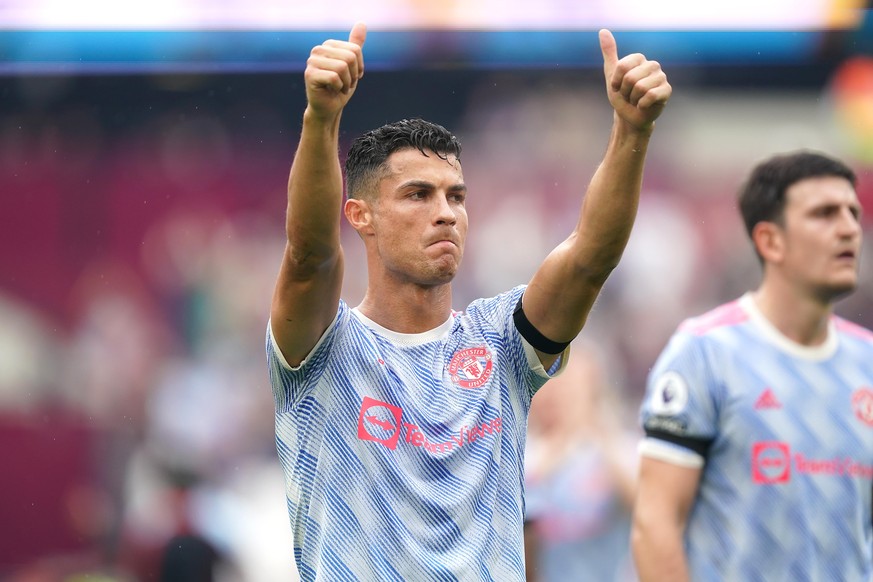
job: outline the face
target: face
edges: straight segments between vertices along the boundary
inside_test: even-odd
[[[853,290],[857,284],[862,232],[859,220],[861,211],[857,196],[850,182],[840,177],[827,176],[806,179],[792,185],[786,192],[786,204],[784,214],[784,226],[777,228],[777,239],[782,239],[774,256],[774,262],[791,282],[807,289],[823,300],[830,301]]]
[[[429,151],[427,157],[416,149],[405,149],[393,153],[387,160],[387,171],[380,179],[378,197],[371,207],[371,225],[372,242],[386,271],[403,282],[410,282],[423,286],[434,286],[450,282],[454,278],[462,259],[468,224],[467,212],[465,207],[466,193],[460,162],[452,155],[446,161]]]

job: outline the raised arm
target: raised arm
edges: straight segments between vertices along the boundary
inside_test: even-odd
[[[351,31],[348,41],[329,40],[312,49],[304,75],[308,103],[304,114],[300,140],[290,172],[286,224],[287,242],[273,297],[271,309],[271,327],[277,343],[288,363],[293,366],[298,365],[312,349],[336,315],[341,290],[343,271],[343,255],[340,243],[340,223],[343,192],[342,174],[338,157],[339,124],[343,109],[353,94],[364,71],[362,47],[366,37],[366,27],[358,23]]]
[[[583,200],[579,221],[574,231],[547,258],[532,278],[523,298],[524,316],[542,336],[556,343],[569,342],[579,333],[598,294],[610,273],[617,265],[627,243],[636,214],[647,147],[657,118],[663,110],[672,90],[659,64],[639,54],[629,55],[619,60],[615,41],[610,31],[600,30],[600,43],[603,56],[607,95],[614,110],[614,124],[604,158],[592,179]],[[538,351],[540,359],[546,367],[553,363],[558,355]]]
[[[631,545],[637,572],[641,582],[689,582],[689,576],[683,538],[688,516],[696,496],[702,469],[679,466],[655,459],[643,457],[641,461],[638,495],[635,503],[631,539]]]

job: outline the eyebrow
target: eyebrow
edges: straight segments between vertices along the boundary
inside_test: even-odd
[[[417,188],[428,189],[432,189],[435,187],[433,183],[423,180],[410,180],[401,184],[397,189]],[[449,187],[448,190],[454,192],[467,192],[466,184],[460,183]]]
[[[817,204],[810,207],[809,212],[814,213],[823,210],[838,210],[845,205],[841,202],[823,202],[818,204]],[[845,204],[853,214],[854,216],[860,218],[863,214],[863,206],[858,202],[850,203]]]

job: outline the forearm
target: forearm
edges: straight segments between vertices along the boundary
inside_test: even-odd
[[[572,238],[574,245],[574,257],[580,267],[594,276],[605,278],[618,263],[629,239],[638,208],[646,154],[652,130],[640,130],[632,128],[616,116],[606,153],[590,183],[583,202],[579,220]]]
[[[338,138],[340,114],[328,119],[319,118],[307,109],[304,115],[300,141],[289,175],[286,229],[291,257],[297,263],[311,263],[316,267],[321,261],[333,259],[340,248],[340,218],[343,195],[343,181],[338,155]]]
[[[683,544],[681,531],[672,527],[659,527],[635,524],[632,534],[632,550],[638,576],[641,582],[689,582],[689,577],[686,557]]]

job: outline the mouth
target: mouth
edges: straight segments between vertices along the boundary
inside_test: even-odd
[[[454,246],[458,246],[458,242],[450,234],[444,238],[435,239],[427,245],[430,246],[448,244],[450,244]]]
[[[835,256],[835,260],[836,264],[846,267],[850,267],[854,270],[857,266],[858,258],[858,253],[855,251],[848,250],[839,253]]]

